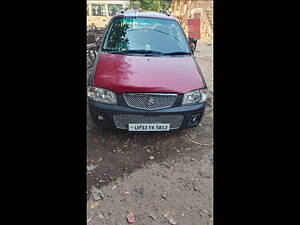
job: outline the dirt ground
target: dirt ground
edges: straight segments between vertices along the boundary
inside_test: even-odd
[[[88,143],[87,150],[87,215],[87,224],[92,225],[119,225],[128,224],[126,217],[129,213],[133,213],[137,225],[164,224],[194,225],[213,224],[212,216],[213,178],[213,114],[212,105],[210,105],[200,125],[190,129],[167,132],[152,132],[142,133],[103,129],[94,125],[89,116],[87,118],[87,139]],[[212,46],[199,44],[195,56],[203,71],[205,78],[211,80],[208,88],[212,91],[212,59],[208,57],[212,50]]]

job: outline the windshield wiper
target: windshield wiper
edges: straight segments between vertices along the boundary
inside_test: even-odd
[[[182,51],[175,52],[163,53],[163,52],[147,50],[122,50],[118,51],[107,51],[108,53],[115,54],[122,54],[133,53],[149,55],[189,55],[192,53],[186,52],[180,52]]]
[[[144,50],[122,50],[120,51],[108,51],[109,53],[116,54],[121,54],[134,53],[143,54],[160,55],[164,53],[158,51]]]
[[[168,53],[163,53],[163,55],[189,55],[192,53],[186,52],[172,52]]]

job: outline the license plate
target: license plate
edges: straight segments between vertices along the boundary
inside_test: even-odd
[[[164,123],[153,123],[151,124],[130,124],[128,125],[129,129],[129,131],[169,131],[170,129],[170,124]]]

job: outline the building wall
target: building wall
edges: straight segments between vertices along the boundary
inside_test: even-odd
[[[210,42],[212,41],[213,29],[213,0],[173,0],[172,3],[171,11],[172,15],[176,16],[181,24],[186,34],[188,35],[188,29],[187,22],[188,18],[193,18],[193,14],[195,13],[199,13],[201,22],[200,23],[201,41],[206,42]]]

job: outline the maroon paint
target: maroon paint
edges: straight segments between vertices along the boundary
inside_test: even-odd
[[[94,78],[94,85],[100,87],[108,89],[118,93],[131,92],[158,92],[183,94],[195,89],[204,88],[204,84],[198,71],[192,56],[173,57],[155,57],[135,56],[111,54],[102,52],[99,59]]]

